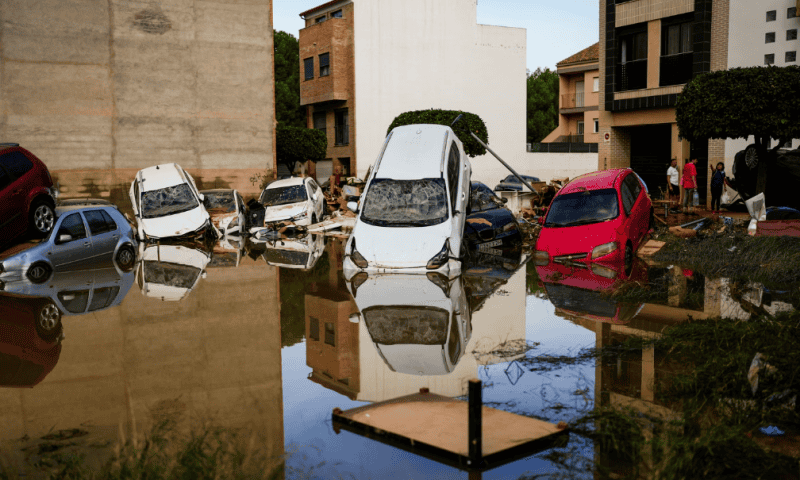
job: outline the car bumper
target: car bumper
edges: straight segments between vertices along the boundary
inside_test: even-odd
[[[370,264],[364,268],[357,267],[348,254],[343,261],[343,271],[345,279],[349,282],[357,273],[364,272],[370,274],[380,274],[387,273],[406,274],[425,275],[429,273],[439,273],[451,279],[461,274],[461,262],[457,260],[451,259],[440,267],[436,269],[429,269],[425,266],[419,266],[403,267],[387,265],[378,266]]]

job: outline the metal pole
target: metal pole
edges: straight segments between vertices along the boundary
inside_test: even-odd
[[[468,435],[469,447],[468,449],[470,461],[472,467],[478,467],[482,460],[482,384],[480,380],[476,379],[470,379],[468,387],[468,399],[469,403],[468,410]]]

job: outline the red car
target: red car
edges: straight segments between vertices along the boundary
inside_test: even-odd
[[[652,218],[652,205],[644,183],[631,169],[612,169],[587,174],[577,177],[571,181],[555,195],[545,217],[539,220],[543,227],[538,236],[534,258],[537,265],[546,265],[551,262],[580,264],[603,263],[614,266],[624,265],[625,273],[629,274],[633,265],[634,253],[649,232]]]
[[[51,232],[55,221],[54,206],[57,195],[49,172],[44,163],[28,151],[17,144],[0,144],[0,245],[7,244],[29,230],[35,237],[43,237]]]

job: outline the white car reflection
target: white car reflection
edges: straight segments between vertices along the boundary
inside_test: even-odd
[[[143,295],[168,301],[180,301],[194,289],[200,279],[205,277],[205,269],[210,261],[211,253],[181,245],[148,245],[140,254],[141,260],[136,271],[136,280]]]
[[[311,235],[310,234],[299,238],[287,237],[263,242],[266,248],[262,256],[268,265],[285,268],[308,270],[313,268],[324,252],[325,246],[325,237],[322,235]],[[259,243],[263,241],[254,238],[253,243]]]
[[[431,273],[425,276],[410,274],[385,274],[371,275],[363,272],[354,276],[348,283],[348,288],[353,296],[359,311],[359,321],[364,321],[378,353],[392,371],[415,375],[443,375],[452,372],[465,352],[466,346],[471,336],[471,316],[461,277],[447,279],[443,274]]]
[[[241,261],[245,240],[238,237],[229,237],[227,236],[220,240],[213,246],[211,259],[206,268],[218,267],[238,267]]]

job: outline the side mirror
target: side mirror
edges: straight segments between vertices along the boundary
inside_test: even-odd
[[[73,240],[72,236],[68,234],[62,234],[58,236],[58,244],[61,244],[69,242]]]
[[[501,197],[501,202],[502,200],[503,204],[507,204],[508,202],[508,198],[506,197]]]
[[[200,193],[198,193],[199,199],[202,202],[204,202],[204,194]]]
[[[315,201],[319,200],[318,199],[318,194],[316,191],[312,196],[312,200]]]
[[[353,201],[346,203],[347,208],[353,212],[356,213],[358,212],[358,204],[355,202],[351,202]]]

